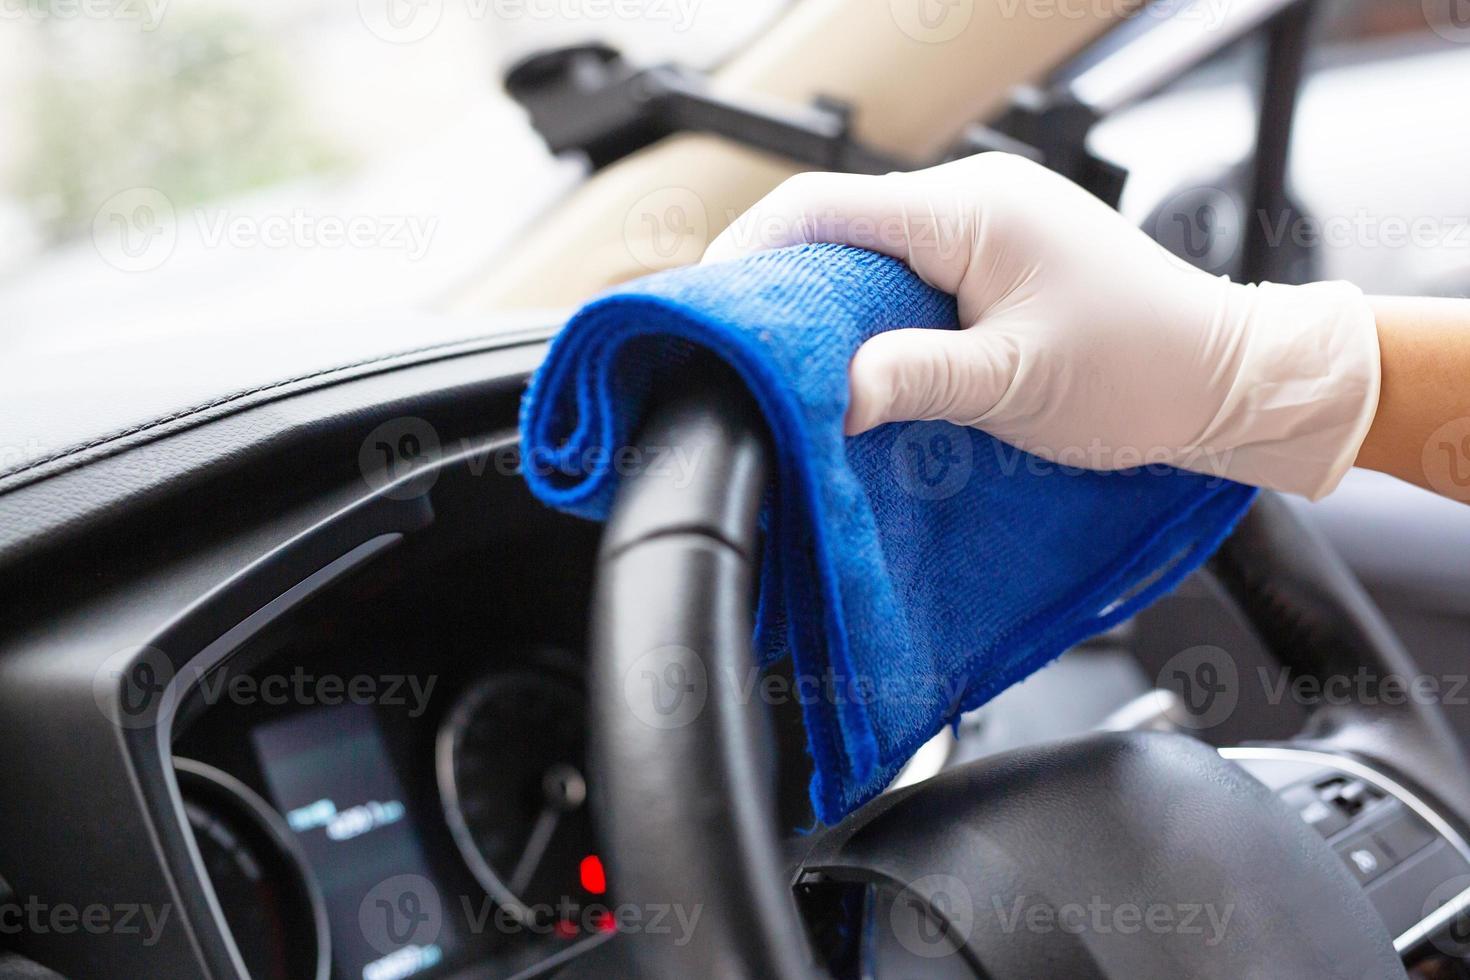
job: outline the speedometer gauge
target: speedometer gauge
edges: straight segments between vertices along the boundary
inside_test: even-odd
[[[486,677],[463,694],[440,727],[436,748],[436,772],[447,822],[463,858],[489,896],[523,924],[550,925],[569,938],[590,927],[583,910],[598,904],[606,887],[588,813],[585,773],[585,700],[579,685],[559,675],[533,670],[513,670]]]
[[[211,766],[177,756],[173,763],[185,812],[201,861],[239,954],[252,980],[326,980],[330,965],[327,917],[321,893],[281,818],[251,790],[231,776]]]

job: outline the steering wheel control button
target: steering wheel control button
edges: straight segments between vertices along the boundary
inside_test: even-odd
[[[1367,884],[1384,874],[1394,863],[1375,838],[1370,834],[1365,833],[1352,836],[1336,845],[1335,850],[1362,884]]]
[[[1396,861],[1403,861],[1435,841],[1435,835],[1425,823],[1400,804],[1394,803],[1394,813],[1389,814],[1375,826],[1374,836]]]
[[[1383,794],[1363,781],[1355,779],[1333,779],[1319,787],[1322,797],[1350,817],[1355,817],[1370,805],[1384,798]]]
[[[1462,903],[1459,896],[1470,888],[1470,849],[1426,802],[1356,760],[1336,759],[1319,752],[1281,747],[1223,749],[1221,754],[1240,763],[1321,834],[1360,884],[1394,940],[1396,950],[1407,956],[1431,944],[1447,955],[1462,956],[1470,949],[1470,896]],[[1460,937],[1447,937],[1452,928],[1460,931]]]
[[[1323,838],[1328,838],[1346,828],[1350,824],[1349,816],[1328,800],[1324,800],[1312,785],[1289,787],[1280,793],[1281,798],[1299,814],[1303,821],[1316,830]]]

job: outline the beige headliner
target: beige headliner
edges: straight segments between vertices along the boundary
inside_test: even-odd
[[[803,103],[825,94],[852,104],[855,130],[863,139],[901,157],[919,160],[941,151],[969,123],[999,107],[1013,86],[1035,80],[1139,4],[1133,0],[801,0],[770,30],[716,74],[716,84],[742,94]],[[673,136],[602,170],[539,221],[493,271],[452,299],[451,308],[462,312],[571,306],[607,286],[658,269],[697,261],[712,235],[800,166],[708,135]]]

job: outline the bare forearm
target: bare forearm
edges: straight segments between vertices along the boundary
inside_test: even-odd
[[[1356,460],[1359,466],[1384,472],[1470,504],[1470,300],[1376,297],[1370,300],[1377,320],[1382,366],[1382,386],[1377,414]]]

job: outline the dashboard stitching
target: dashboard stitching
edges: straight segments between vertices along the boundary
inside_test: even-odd
[[[506,341],[505,347],[543,339],[553,331],[547,330],[529,330],[473,336],[394,352],[322,369],[240,391],[97,438],[0,473],[0,492],[10,489],[15,477],[36,469],[178,421],[186,419],[255,395],[344,372],[390,361],[491,340]]]

